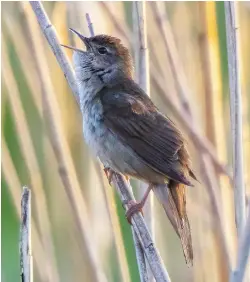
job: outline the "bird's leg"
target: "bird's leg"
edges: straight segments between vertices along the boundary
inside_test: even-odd
[[[128,202],[128,210],[126,212],[126,217],[129,223],[131,224],[131,218],[134,213],[141,212],[143,214],[142,208],[143,208],[145,204],[149,194],[153,187],[153,186],[154,185],[150,184],[147,189],[147,190],[144,195],[140,202],[136,202],[133,200]]]
[[[115,172],[108,167],[104,167],[104,171],[108,180],[110,185],[111,185],[112,177],[114,173]]]
[[[108,180],[110,185],[111,185],[112,179],[112,177],[114,173],[114,171],[108,167],[104,167],[104,171]],[[129,176],[127,176],[125,175],[126,180],[129,181]]]

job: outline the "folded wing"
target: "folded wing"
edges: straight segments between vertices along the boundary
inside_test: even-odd
[[[143,91],[138,87],[136,92],[133,86],[133,96],[125,91],[130,89],[124,89],[124,91],[112,89],[112,93],[110,89],[103,89],[100,95],[104,111],[104,122],[109,129],[128,145],[132,148],[135,153],[148,165],[156,171],[176,181],[188,185],[192,185],[185,176],[183,169],[183,164],[189,164],[188,155],[185,149],[184,140],[180,132],[171,120],[160,113]]]

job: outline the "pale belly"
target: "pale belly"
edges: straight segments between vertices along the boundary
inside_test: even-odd
[[[86,112],[85,118],[83,124],[83,132],[85,140],[91,151],[94,155],[100,159],[104,166],[109,167],[115,171],[122,173],[131,173],[135,172],[131,164],[133,164],[135,157],[131,149],[123,145],[117,138],[104,124],[100,116],[90,114],[88,116]]]
[[[102,117],[102,113],[101,104],[96,103],[92,107],[85,111],[84,115],[83,126],[83,132],[85,140],[90,149],[95,156],[98,157],[105,167],[108,167],[117,172],[121,173],[125,175],[130,175],[148,182],[163,183],[163,176],[157,173],[145,164],[135,153],[131,148],[127,146],[115,135],[105,126]]]

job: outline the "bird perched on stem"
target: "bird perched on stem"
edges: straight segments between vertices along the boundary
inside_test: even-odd
[[[131,57],[127,48],[122,45],[120,39],[105,35],[99,35],[88,38],[71,29],[82,41],[86,47],[86,51],[67,46],[63,46],[74,50],[73,59],[74,67],[79,88],[80,102],[83,115],[83,129],[85,140],[93,152],[101,161],[105,167],[129,177],[134,177],[150,184],[141,202],[131,202],[126,215],[129,221],[132,214],[142,209],[150,191],[154,191],[158,199],[163,206],[169,219],[181,241],[186,262],[190,265],[193,260],[193,255],[191,233],[186,210],[186,203],[185,186],[192,186],[189,177],[196,179],[191,167],[186,145],[182,134],[171,120],[160,112],[143,90],[135,82],[132,77],[133,66]]]

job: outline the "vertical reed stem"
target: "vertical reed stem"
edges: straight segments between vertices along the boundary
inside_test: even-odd
[[[231,273],[231,275],[230,282],[243,282],[243,281],[247,266],[247,263],[249,259],[250,251],[250,208],[249,208],[247,220],[246,225],[244,229],[244,231],[240,239],[238,252],[236,266],[236,270]]]
[[[33,261],[32,256],[31,233],[31,190],[26,187],[24,187],[21,202],[21,217],[20,240],[19,246],[20,260],[20,271],[21,281],[24,282],[33,282]]]
[[[228,67],[229,77],[230,95],[231,127],[233,147],[233,172],[234,190],[235,212],[236,225],[239,239],[244,229],[246,212],[245,205],[245,190],[244,181],[243,158],[242,126],[242,101],[241,96],[240,73],[239,60],[240,62],[239,53],[239,29],[236,11],[236,1],[231,1],[227,2],[224,2],[226,23],[227,50],[228,54]]]
[[[136,70],[136,78],[139,85],[144,90],[146,94],[150,96],[150,82],[149,59],[148,49],[147,34],[146,9],[146,1],[133,1],[133,14],[134,14],[133,18],[134,36],[135,34],[134,46],[136,62],[135,68]],[[154,238],[154,231],[153,208],[153,195],[154,194],[150,193],[147,201],[144,208],[144,212],[145,220],[147,224],[149,231]],[[139,181],[139,189],[138,194],[141,199],[146,190],[148,185]],[[148,273],[149,277],[149,281],[153,281],[153,277],[149,267],[147,264]]]

